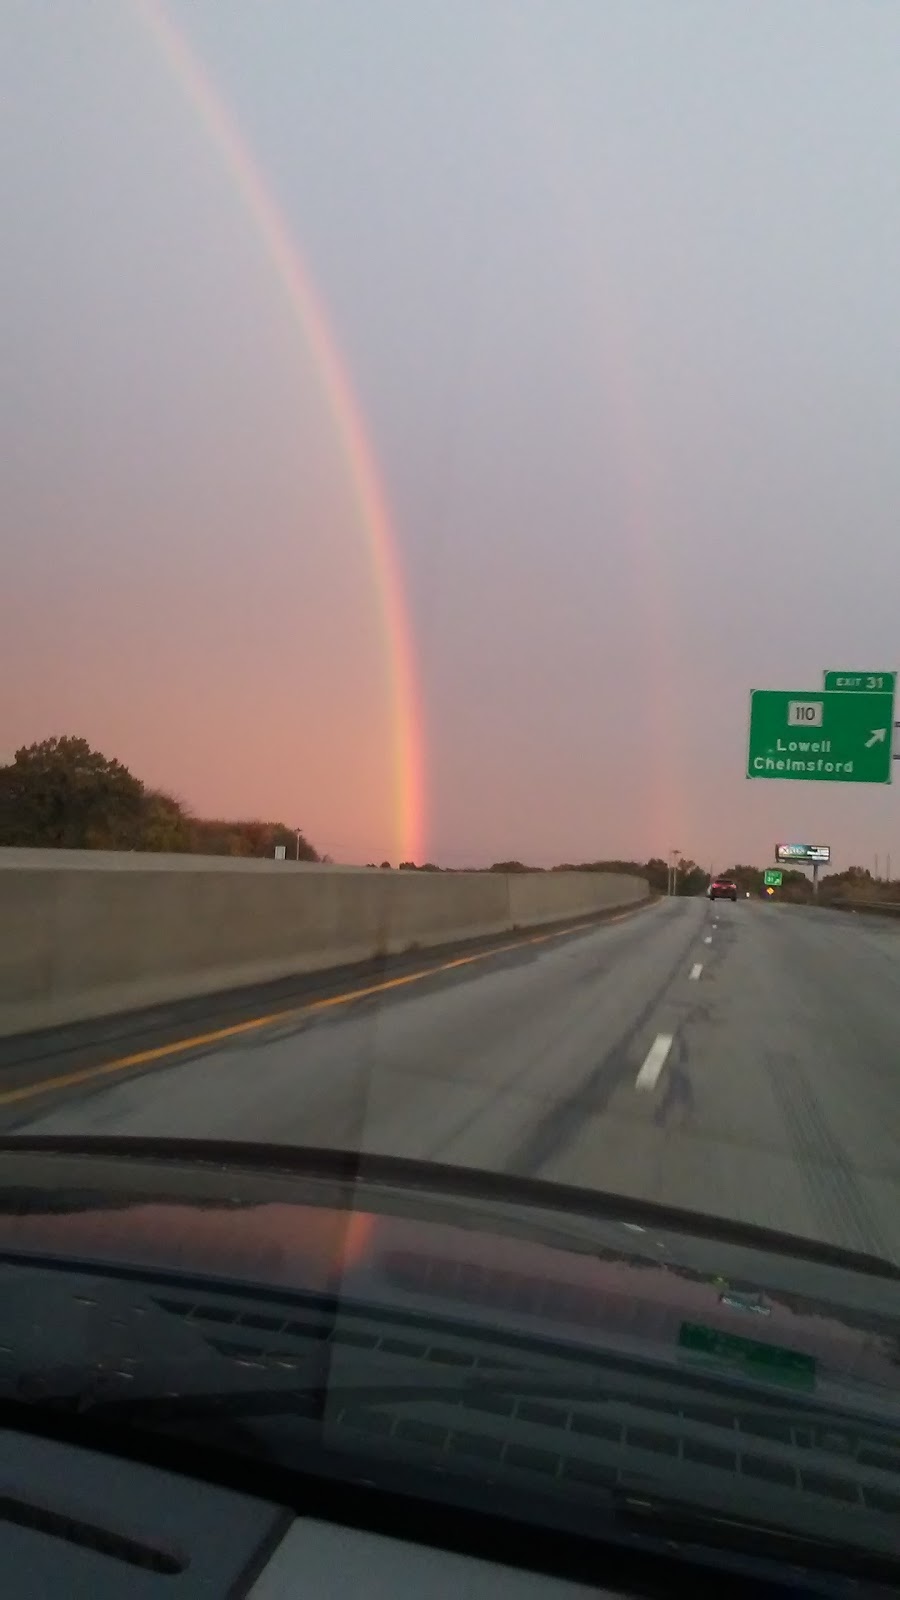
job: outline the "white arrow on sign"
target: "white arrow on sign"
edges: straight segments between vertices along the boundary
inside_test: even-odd
[[[882,742],[886,739],[887,729],[881,728],[872,731],[871,737],[865,743],[866,748],[871,747],[877,743]]]

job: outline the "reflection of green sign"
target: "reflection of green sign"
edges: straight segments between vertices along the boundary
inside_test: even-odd
[[[843,671],[826,671],[823,675],[823,688],[827,691],[854,692],[889,692],[893,694],[895,690],[896,672],[867,673]]]
[[[764,875],[764,885],[767,887],[781,887],[783,880],[783,875],[781,871],[774,869],[766,869]]]
[[[739,1371],[745,1376],[766,1382],[785,1384],[808,1390],[815,1388],[816,1360],[802,1352],[728,1333],[699,1324],[686,1322],[681,1324],[677,1341],[681,1350]]]
[[[751,695],[747,774],[748,778],[890,784],[892,776],[894,692],[875,692],[756,690]]]

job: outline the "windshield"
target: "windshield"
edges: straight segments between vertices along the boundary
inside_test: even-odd
[[[249,6],[225,0],[126,0],[87,8],[7,6],[0,21],[0,82],[10,130],[4,176],[4,686],[0,716],[0,1137],[201,1141],[349,1155],[482,1174],[489,1187],[467,1230],[497,1228],[506,1185],[556,1186],[697,1221],[692,1251],[759,1230],[885,1272],[864,1339],[854,1294],[782,1267],[777,1292],[810,1297],[772,1332],[773,1279],[754,1256],[713,1335],[812,1352],[813,1302],[879,1357],[852,1403],[887,1428],[900,1329],[891,1273],[900,1265],[900,841],[893,797],[898,543],[899,11],[890,5],[646,0],[377,0]],[[649,1340],[648,1276],[635,1271],[621,1291]],[[671,1328],[712,1326],[710,1305],[674,1297]],[[830,1406],[856,1369],[846,1350],[831,1372]],[[653,1211],[630,1211],[633,1246],[654,1233]],[[710,1255],[702,1270],[726,1286],[741,1275]],[[112,1206],[120,1172],[90,1190]]]

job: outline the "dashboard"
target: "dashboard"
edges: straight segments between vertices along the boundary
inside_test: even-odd
[[[7,1429],[0,1431],[0,1565],[5,1600],[192,1600],[347,1600],[351,1597],[426,1596],[433,1600],[575,1600],[604,1591],[562,1578],[519,1570],[456,1551],[441,1550],[410,1540],[340,1525],[210,1483],[69,1444]]]

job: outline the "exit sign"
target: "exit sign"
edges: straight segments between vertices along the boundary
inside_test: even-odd
[[[823,675],[823,687],[826,691],[859,693],[886,692],[895,694],[896,672],[876,672],[826,671]]]

